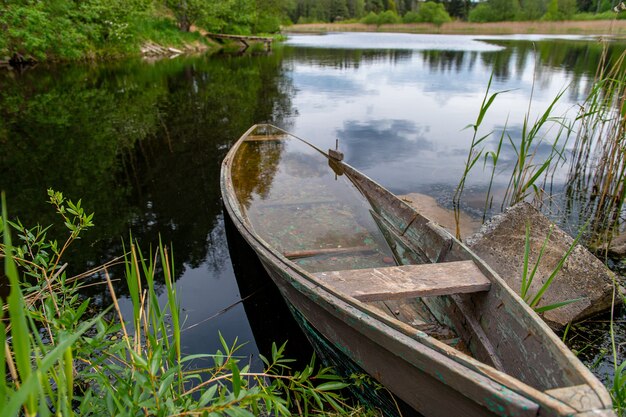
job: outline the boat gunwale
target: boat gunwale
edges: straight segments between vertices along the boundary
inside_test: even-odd
[[[283,269],[295,272],[287,274],[295,281],[297,277],[312,287],[305,286],[308,290],[332,299],[336,299],[347,306],[365,314],[366,318],[384,325],[389,328],[388,337],[395,337],[392,332],[396,332],[422,347],[441,357],[436,361],[445,367],[444,361],[451,360],[458,365],[465,366],[467,370],[487,379],[514,393],[565,414],[574,414],[578,412],[570,405],[508,374],[482,362],[393,317],[386,315],[377,309],[334,288],[299,266],[281,253],[257,234],[245,212],[241,207],[234,191],[231,171],[233,158],[246,138],[259,127],[269,127],[308,145],[329,159],[326,153],[308,141],[271,124],[255,124],[243,134],[231,148],[222,162],[221,185],[224,205],[240,231],[246,233],[248,244],[257,243],[255,250],[263,250],[267,258]],[[537,323],[552,342],[565,348],[561,350],[570,366],[574,367],[576,372],[593,391],[605,407],[612,410],[612,402],[605,388],[538,316]],[[506,292],[530,315],[537,314],[505,283],[503,279],[470,249],[452,236],[444,229],[435,223],[430,222],[432,226],[439,229],[454,239],[493,283]],[[386,189],[373,180],[344,162],[340,164],[357,173],[366,180],[376,185],[391,195]],[[428,220],[405,202],[400,199],[397,200],[420,216]],[[336,315],[332,311],[326,310],[331,314]]]

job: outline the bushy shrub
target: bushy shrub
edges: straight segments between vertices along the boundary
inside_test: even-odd
[[[386,10],[379,15],[378,24],[378,25],[389,24],[394,24],[401,23],[401,19],[396,12],[395,12],[391,10]]]
[[[402,19],[404,23],[421,23],[420,16],[417,12],[413,11],[409,11],[404,15]]]
[[[472,22],[482,22],[505,21],[509,21],[516,20],[520,15],[521,8],[519,0],[489,0],[485,3],[481,3],[472,10],[468,18]]]
[[[494,12],[490,6],[486,3],[479,4],[470,11],[468,18],[468,22],[474,22],[478,23],[489,22],[497,21],[498,20]]]
[[[449,22],[452,20],[450,16],[446,10],[443,4],[430,1],[427,1],[420,6],[417,13],[418,13],[421,22],[425,22],[432,23],[438,26],[442,25],[444,23]]]
[[[600,13],[596,13],[588,12],[578,13],[572,16],[571,19],[577,21],[603,20],[611,20],[615,17],[615,13],[611,11]],[[626,17],[626,12],[617,15],[617,19],[624,18],[619,16],[623,16],[622,15]]]
[[[281,20],[279,16],[268,14],[266,13],[259,16],[254,26],[254,33],[275,33],[280,31]]]
[[[54,58],[59,59],[77,59],[101,49],[115,49],[124,48],[133,42],[133,27],[136,21],[147,9],[151,3],[146,0],[87,0],[82,2],[64,1],[36,2],[7,2],[0,13],[0,26],[3,32],[3,48],[8,53],[34,57],[38,59]]]
[[[551,0],[548,5],[547,12],[542,18],[542,20],[553,21],[560,21],[570,19],[573,15],[576,9],[576,5],[575,0]]]
[[[533,20],[538,20],[546,13],[547,9],[547,3],[543,0],[520,0],[520,4],[521,8],[517,16],[516,15],[516,20],[524,21]]]
[[[362,23],[370,25],[374,24],[378,25],[379,20],[379,16],[375,13],[373,12],[371,12],[365,16],[361,21]]]

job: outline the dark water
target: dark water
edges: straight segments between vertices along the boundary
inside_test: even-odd
[[[338,137],[348,162],[396,193],[421,191],[448,203],[460,175],[471,137],[465,126],[474,122],[491,73],[493,77],[492,90],[513,90],[499,96],[484,122],[485,131],[501,129],[508,117],[510,130],[519,132],[534,84],[532,115],[544,110],[557,93],[568,87],[557,108],[564,113],[587,93],[604,47],[594,39],[503,38],[487,40],[461,36],[335,34],[319,37],[295,37],[269,55],[190,57],[149,63],[138,60],[99,65],[66,65],[0,73],[0,188],[7,192],[9,212],[27,224],[51,224],[55,215],[46,201],[46,187],[57,189],[95,213],[95,228],[86,233],[67,256],[73,272],[83,271],[122,253],[122,242],[131,233],[146,251],[160,239],[173,245],[178,289],[187,329],[183,334],[186,354],[218,350],[217,331],[228,341],[247,342],[240,354],[258,365],[258,350],[266,351],[270,340],[293,340],[292,356],[311,354],[298,332],[290,328],[288,314],[275,314],[276,304],[264,298],[268,287],[262,271],[245,256],[231,260],[233,242],[227,240],[219,186],[220,162],[232,143],[253,123],[270,122],[287,129],[323,148],[333,146]],[[468,195],[484,193],[486,175],[478,171]],[[95,304],[108,298],[103,286],[89,289]],[[625,45],[611,44],[608,57],[614,60]],[[505,152],[502,160],[512,162],[514,154]],[[52,232],[60,240],[62,229],[56,225]],[[556,173],[555,182],[564,182],[564,174]]]

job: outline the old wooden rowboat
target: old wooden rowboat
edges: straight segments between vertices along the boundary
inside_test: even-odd
[[[544,323],[504,282],[497,274],[462,243],[363,174],[303,140],[271,125],[254,125],[236,142],[222,163],[221,189],[226,209],[239,232],[251,246],[293,310],[306,321],[306,326],[324,337],[398,397],[425,416],[613,416],[611,398],[603,386]]]

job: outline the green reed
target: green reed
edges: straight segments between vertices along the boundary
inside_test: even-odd
[[[220,336],[222,348],[214,354],[185,355],[182,351],[180,310],[174,283],[173,257],[167,247],[160,243],[156,251],[142,252],[132,240],[124,259],[126,282],[133,306],[131,318],[123,316],[113,284],[106,268],[100,270],[106,278],[113,306],[94,317],[85,317],[89,300],[79,296],[79,281],[66,277],[61,267],[61,256],[86,228],[90,227],[93,216],[52,190],[50,198],[68,228],[68,244],[59,245],[45,239],[41,229],[27,229],[18,222],[9,222],[3,193],[0,232],[4,238],[0,250],[11,287],[7,305],[0,303],[0,369],[8,377],[0,383],[0,416],[95,415],[195,415],[220,416],[289,415],[293,412],[303,415],[375,415],[376,411],[348,404],[337,392],[349,385],[329,369],[317,366],[314,359],[301,371],[290,370],[291,361],[284,356],[285,346],[274,346],[269,358],[262,357],[266,369],[253,373],[237,354],[240,343],[229,344]],[[17,230],[20,244],[13,246],[10,229]],[[158,282],[164,282],[166,291],[162,297],[158,295]],[[20,279],[20,274],[25,272],[38,281]],[[209,367],[197,367],[197,361],[208,361]],[[23,294],[34,294],[28,301]]]
[[[479,137],[478,132],[489,109],[498,95],[511,90],[500,91],[489,95],[492,79],[490,78],[485,95],[481,104],[476,122],[467,126],[474,130],[463,172],[454,194],[453,199],[456,227],[456,237],[460,240],[460,215],[461,199],[469,174],[479,160],[484,158],[483,169],[487,168],[488,160],[491,166],[491,175],[485,200],[483,216],[484,222],[488,210],[492,207],[493,199],[491,192],[499,162],[502,148],[508,145],[514,151],[516,158],[514,165],[509,174],[508,184],[501,205],[501,210],[532,197],[538,200],[542,198],[549,173],[564,159],[563,152],[572,129],[565,122],[563,118],[553,116],[554,109],[564,92],[559,93],[542,113],[532,122],[530,121],[531,105],[523,118],[521,138],[512,138],[507,130],[508,118],[498,140],[496,150],[490,151],[485,149],[482,143],[492,135],[492,131]],[[550,152],[543,160],[536,160],[537,151],[548,139],[551,143]]]
[[[621,417],[622,416],[626,415],[626,360],[620,364],[618,360],[618,347],[615,339],[614,318],[616,303],[616,297],[621,297],[622,304],[626,304],[626,295],[621,292],[621,287],[617,281],[615,275],[613,275],[613,297],[611,309],[610,332],[611,344],[614,368],[613,381],[610,387],[610,393],[613,401],[614,407]]]
[[[480,159],[484,151],[483,142],[491,136],[491,132],[479,137],[478,132],[489,109],[498,95],[507,92],[503,91],[489,94],[489,92],[493,78],[493,74],[489,80],[486,91],[477,116],[476,122],[465,127],[465,129],[473,129],[473,134],[467,159],[464,165],[464,170],[459,183],[456,188],[453,198],[453,204],[456,228],[455,234],[457,239],[461,239],[460,226],[460,215],[461,199],[469,173]],[[493,159],[497,162],[497,157]]]
[[[577,117],[578,130],[568,176],[567,196],[578,204],[581,216],[591,219],[590,232],[593,246],[598,247],[609,244],[614,234],[623,225],[624,203],[626,196],[626,69],[624,65],[626,58],[626,51],[608,68],[603,59],[598,68],[595,82],[586,100],[581,104]]]
[[[479,160],[483,158],[483,169],[490,168],[491,173],[483,211],[483,222],[493,205],[492,188],[496,171],[500,170],[509,177],[500,206],[503,210],[521,201],[533,200],[537,205],[552,197],[548,186],[557,169],[567,163],[567,147],[571,137],[576,137],[569,161],[568,178],[566,186],[567,205],[570,212],[579,212],[581,218],[592,219],[586,233],[591,236],[591,244],[596,247],[607,246],[614,234],[624,226],[624,205],[626,194],[626,51],[621,56],[610,65],[601,62],[593,85],[584,102],[580,104],[578,113],[572,118],[554,114],[557,105],[565,91],[560,92],[534,121],[530,121],[532,94],[529,103],[529,108],[523,119],[521,135],[515,139],[507,130],[508,118],[501,133],[495,150],[486,150],[483,143],[493,132],[479,136],[478,131],[489,109],[500,92],[489,95],[492,79],[488,83],[486,93],[480,106],[476,123],[469,125],[474,131],[462,175],[453,198],[458,239],[460,237],[459,224],[461,199],[469,174]],[[499,166],[501,162],[500,153],[507,146],[516,156],[512,169],[506,170]],[[550,143],[550,153],[538,160],[538,149],[546,143]]]
[[[542,299],[545,293],[550,287],[552,283],[577,245],[582,235],[583,227],[565,253],[553,269],[548,277],[542,284],[535,294],[530,293],[531,287],[553,230],[553,226],[551,226],[547,235],[540,249],[532,269],[533,270],[529,270],[530,248],[530,225],[526,222],[525,233],[525,240],[522,275],[520,291],[520,297],[531,307],[538,313],[549,311],[581,300],[581,298],[566,300],[542,306],[538,306]]]

